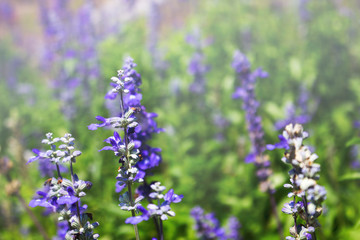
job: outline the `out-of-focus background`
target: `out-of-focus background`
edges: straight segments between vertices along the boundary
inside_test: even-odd
[[[283,125],[282,120],[301,115],[309,116],[304,125],[310,136],[306,142],[319,156],[321,175],[319,183],[325,187],[328,193],[323,213],[319,220],[322,226],[318,233],[318,239],[358,239],[360,232],[359,184],[360,174],[359,146],[360,70],[360,0],[273,0],[267,1],[233,0],[113,0],[94,1],[66,0],[0,0],[0,188],[0,239],[41,239],[39,232],[22,203],[27,204],[48,177],[40,174],[37,163],[26,165],[33,148],[41,148],[41,139],[50,131],[58,136],[70,131],[77,140],[77,146],[83,153],[75,165],[75,170],[81,178],[93,182],[93,187],[84,200],[100,225],[96,230],[103,239],[134,239],[133,227],[123,223],[129,215],[118,208],[118,194],[114,192],[118,161],[111,153],[98,152],[105,144],[103,140],[111,135],[111,130],[88,131],[87,126],[95,121],[94,116],[111,117],[113,106],[103,98],[109,88],[110,79],[122,65],[125,57],[131,56],[137,64],[136,71],[142,75],[142,103],[149,112],[157,112],[158,125],[166,130],[152,138],[151,146],[162,148],[162,162],[154,171],[153,180],[158,180],[185,198],[173,208],[177,216],[164,222],[165,239],[197,239],[190,211],[194,206],[201,206],[208,212],[214,212],[223,226],[231,215],[237,217],[242,226],[240,232],[244,239],[279,239],[268,196],[260,191],[254,165],[244,163],[244,159],[251,149],[241,100],[232,99],[232,94],[241,83],[231,65],[234,52],[238,49],[248,57],[253,70],[260,67],[269,73],[269,78],[257,80],[256,92],[267,144],[275,143]],[[288,182],[288,168],[281,160],[283,150],[268,152],[273,170],[272,181],[276,189],[277,208],[286,235],[292,223],[291,216],[281,213],[281,209],[288,200],[283,184]],[[45,216],[41,207],[31,209],[50,237],[56,234],[56,215]],[[157,235],[151,221],[139,224],[141,239],[150,239]]]

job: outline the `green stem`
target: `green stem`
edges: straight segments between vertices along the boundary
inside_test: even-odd
[[[163,223],[160,216],[159,215],[160,230],[160,239],[158,240],[164,240],[163,227]],[[158,205],[159,209],[161,205],[160,203],[160,199],[158,199]]]
[[[131,183],[126,184],[128,185],[128,189],[129,195],[131,206],[135,205],[134,204],[133,200],[132,195]],[[136,238],[136,240],[140,240],[137,224],[133,225],[134,227],[135,234]],[[135,217],[135,210],[131,210],[132,216],[133,217]]]
[[[127,164],[129,164],[128,153],[128,140],[127,131],[127,127],[125,127],[124,130],[125,148],[125,156]],[[131,182],[127,182],[128,190],[130,201],[131,206],[134,206],[133,196],[132,195]],[[123,96],[122,92],[120,92],[120,99],[121,103],[122,117],[124,117],[124,113],[125,111],[124,107]],[[134,226],[134,228],[136,239],[136,240],[140,240],[138,228],[136,223]],[[132,216],[133,217],[135,217],[135,210],[131,210]]]
[[[79,201],[79,199],[76,203],[77,216],[78,216],[80,228],[82,228],[81,220],[80,215]],[[73,185],[75,183],[74,180],[73,167],[72,163],[72,159],[71,158],[70,163],[71,177]]]

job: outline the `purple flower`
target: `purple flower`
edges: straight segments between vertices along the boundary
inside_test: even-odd
[[[228,221],[227,228],[228,231],[227,232],[226,237],[229,239],[236,240],[240,240],[241,238],[241,236],[239,234],[239,229],[241,228],[241,224],[240,223],[236,217],[230,217]]]
[[[48,157],[43,153],[39,151],[41,150],[35,149],[31,150],[33,151],[34,154],[35,152],[35,156],[31,157],[26,164],[28,164],[32,162],[36,161],[40,159],[45,159]]]
[[[274,145],[270,144],[267,144],[266,146],[267,150],[273,150],[277,148],[280,149],[287,149],[285,150],[289,149],[288,141],[283,135],[279,135],[278,137],[280,141],[279,143],[275,143]]]
[[[282,160],[284,162],[292,166],[292,168],[289,172],[290,182],[292,184],[285,184],[284,187],[293,189],[287,196],[292,198],[292,201],[284,205],[283,212],[287,214],[291,214],[294,219],[294,227],[296,231],[292,231],[291,235],[297,239],[312,239],[315,234],[315,227],[318,227],[317,219],[320,215],[322,211],[322,203],[326,198],[326,191],[324,187],[317,184],[317,180],[319,179],[320,165],[314,162],[319,157],[310,151],[310,150],[307,146],[303,145],[303,141],[308,135],[300,124],[288,124],[283,132],[283,141],[287,140],[287,149]],[[307,228],[303,227],[299,232],[296,225],[298,217],[306,223]],[[295,204],[297,198],[302,199]],[[290,237],[286,239],[291,239]]]
[[[246,157],[246,162],[254,162],[256,156],[261,156],[265,149],[263,138],[264,134],[261,122],[261,117],[257,115],[257,110],[260,104],[256,99],[255,94],[255,84],[257,78],[265,78],[269,75],[260,68],[251,73],[250,64],[246,56],[239,51],[235,51],[234,57],[232,65],[242,83],[241,87],[238,87],[233,95],[233,98],[241,98],[243,101],[243,108],[246,113],[246,120],[251,141],[252,145],[252,152]]]
[[[139,170],[143,172],[155,167],[158,166],[161,161],[161,149],[157,148],[153,148],[146,144],[146,141],[150,140],[153,134],[163,131],[163,129],[157,127],[156,119],[157,115],[156,113],[147,113],[145,107],[141,105],[142,96],[139,87],[142,83],[141,76],[135,69],[136,65],[132,58],[127,58],[122,69],[118,71],[118,76],[112,78],[113,82],[111,85],[113,89],[107,94],[105,98],[110,99],[115,99],[119,91],[125,91],[123,95],[122,103],[124,107],[123,111],[130,109],[134,109],[133,115],[139,125],[134,128],[128,129],[128,133],[129,140],[135,142],[135,147],[140,151],[142,160],[138,162],[136,166]],[[100,117],[97,118],[102,122],[99,124],[91,124],[89,127],[90,130],[94,130],[100,127],[111,125],[111,121],[114,121],[114,118],[107,119]],[[112,151],[117,147],[114,141],[107,141],[112,144]],[[101,150],[111,150],[111,147],[106,147]],[[123,113],[122,111],[117,115],[121,116]],[[116,144],[120,144],[118,140]],[[122,109],[119,106],[118,109]]]
[[[142,214],[143,215],[132,217],[130,217],[125,220],[125,223],[130,224],[136,225],[137,224],[143,221],[147,221],[151,216],[147,210],[143,207],[141,205],[137,208]]]
[[[108,125],[110,125],[109,121],[101,116],[97,116],[96,119],[97,120],[101,122],[102,123],[96,124],[92,124],[88,126],[88,129],[91,130],[95,130],[100,127],[110,126]]]
[[[65,222],[68,228],[60,230],[58,237],[66,235],[67,239],[69,235],[78,234],[81,236],[87,236],[86,239],[94,239],[97,237],[91,238],[88,237],[93,235],[93,228],[99,224],[97,223],[90,224],[89,219],[84,212],[87,206],[81,206],[80,199],[86,195],[85,191],[91,188],[92,184],[91,182],[80,180],[77,175],[73,173],[73,165],[76,161],[76,157],[80,156],[81,152],[77,150],[74,150],[74,143],[75,139],[69,134],[65,134],[64,137],[58,138],[53,138],[53,133],[47,133],[46,138],[42,140],[42,143],[47,145],[52,149],[43,153],[36,149],[32,151],[37,155],[29,159],[29,163],[37,160],[45,162],[47,171],[49,163],[56,165],[56,167],[58,178],[53,177],[48,179],[44,184],[44,188],[36,193],[38,194],[30,201],[29,206],[33,207],[40,206],[47,209],[46,213],[55,212],[59,213],[59,220],[66,220]],[[62,177],[61,171],[65,168],[58,165],[60,161],[69,163],[71,172],[71,180]],[[86,227],[84,231],[81,226],[88,226],[92,224],[92,227]]]
[[[218,221],[213,213],[205,214],[201,207],[197,206],[192,209],[190,214],[194,218],[195,222],[195,229],[199,238],[204,239],[219,239],[223,240],[232,239],[238,240],[241,239],[238,233],[238,229],[241,227],[238,221],[235,217],[230,217],[228,225],[228,231],[221,227]]]
[[[181,201],[183,197],[183,195],[177,195],[175,194],[173,189],[171,189],[165,194],[164,199],[167,205],[168,204],[173,203],[177,203],[181,202]]]
[[[234,55],[232,66],[237,74],[238,79],[241,83],[241,86],[237,87],[232,97],[235,99],[240,98],[243,102],[243,109],[245,112],[245,116],[247,128],[251,143],[251,151],[245,158],[245,163],[254,163],[257,168],[257,175],[260,182],[260,187],[263,192],[273,192],[274,190],[267,178],[271,175],[270,162],[268,158],[264,153],[265,149],[266,149],[264,141],[264,133],[262,125],[262,120],[258,113],[258,108],[261,104],[256,100],[255,91],[256,80],[259,78],[268,78],[268,73],[259,68],[252,72],[251,70],[251,66],[247,58],[244,54],[237,50]]]
[[[54,240],[61,240],[65,239],[65,236],[68,231],[69,227],[68,226],[68,222],[66,221],[59,221],[57,225],[57,235],[51,239]]]
[[[38,196],[31,200],[29,204],[30,207],[34,207],[39,206],[47,208],[51,208],[55,209],[56,207],[56,205],[52,205],[53,202],[49,202],[47,197],[50,190],[51,189],[47,186],[41,191],[37,191],[36,193]]]

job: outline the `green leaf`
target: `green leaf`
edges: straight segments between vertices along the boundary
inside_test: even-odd
[[[360,144],[360,138],[359,137],[355,137],[351,139],[347,142],[346,143],[346,147],[348,147],[358,144]]]
[[[354,173],[349,173],[344,175],[344,176],[339,179],[339,181],[355,180],[360,180],[360,172],[352,172]]]

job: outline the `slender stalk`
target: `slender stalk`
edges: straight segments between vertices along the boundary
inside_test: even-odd
[[[128,152],[128,140],[127,131],[127,127],[125,127],[124,130],[125,149],[125,155],[126,161],[129,165]],[[134,206],[133,196],[132,195],[131,182],[127,182],[128,191],[129,195],[130,201],[131,206]],[[122,92],[120,92],[120,98],[122,114],[123,118],[125,110],[124,107],[123,96]],[[134,228],[136,239],[136,240],[140,240],[138,228],[136,223],[134,226]],[[133,217],[135,217],[135,210],[131,210],[132,216]]]
[[[58,176],[58,178],[63,179],[63,177],[62,177],[58,163],[56,163],[57,172]],[[71,225],[69,221],[68,224],[68,228],[71,229]]]
[[[296,236],[298,234],[297,229],[297,214],[295,213],[294,215],[293,213],[294,225]],[[296,203],[296,198],[295,194],[293,198],[294,204]]]
[[[163,223],[160,217],[159,216],[160,228],[160,238],[159,236],[160,239],[158,240],[164,240],[163,227]],[[158,199],[158,205],[159,209],[161,205],[160,203],[160,199]]]
[[[124,116],[124,110],[125,112],[123,100],[123,95],[121,91],[120,94],[120,100],[121,108],[122,116]]]
[[[60,169],[58,163],[56,163],[56,165],[58,177],[62,179],[62,174],[61,176]]]
[[[303,202],[306,215],[306,224],[307,226],[305,227],[309,227],[310,226],[309,222],[309,218],[307,206],[307,202],[306,195],[302,197],[302,200]]]
[[[157,217],[153,217],[155,225],[156,225],[157,235],[158,233],[158,238],[161,239],[161,233],[160,226],[158,222],[158,218]]]
[[[132,194],[131,183],[126,184],[128,185],[128,189],[130,201],[132,206],[134,205],[134,203],[132,198]],[[136,240],[140,240],[138,229],[137,224],[135,224],[134,226],[133,224],[136,237]],[[131,209],[132,217],[135,217],[135,212],[136,211],[132,210]]]
[[[77,216],[78,216],[80,227],[82,228],[81,220],[80,215],[79,201],[79,199],[76,203]],[[73,185],[75,183],[74,178],[73,169],[72,160],[70,160],[70,163],[71,177]]]
[[[307,202],[306,193],[305,196],[302,197],[302,198],[304,205],[306,216],[306,221],[307,227],[308,227],[312,225],[309,223],[309,216],[307,208],[308,203]],[[315,232],[311,233],[311,234],[313,238],[313,240],[316,240],[316,233]]]

